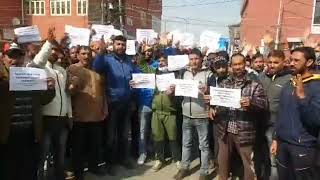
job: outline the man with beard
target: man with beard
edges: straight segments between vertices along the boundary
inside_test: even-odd
[[[259,74],[261,74],[264,70],[264,58],[262,54],[257,54],[253,56],[252,60],[252,64],[251,66],[253,70],[254,70]]]
[[[290,84],[289,82],[282,90],[280,98],[280,107],[275,126],[274,138],[270,150],[273,155],[276,155],[279,179],[299,179],[314,180],[319,179],[318,173],[319,169],[319,160],[317,159],[319,156],[319,151],[317,148],[319,144],[320,111],[320,95],[319,91],[320,87],[320,79],[319,75],[312,74],[311,71],[315,61],[315,53],[313,49],[309,47],[301,47],[293,50],[290,63],[293,77]]]
[[[99,54],[94,61],[93,67],[97,73],[104,74],[106,78],[105,83],[107,88],[106,93],[109,103],[110,117],[107,122],[106,153],[106,161],[109,168],[108,173],[112,175],[115,173],[114,167],[116,163],[120,163],[125,167],[130,169],[133,168],[133,163],[129,157],[128,138],[128,125],[130,118],[130,102],[132,99],[132,92],[129,83],[132,77],[132,73],[139,72],[135,67],[129,57],[125,54],[126,48],[126,38],[120,35],[115,37],[113,40],[113,53],[104,55]]]
[[[263,176],[267,179],[273,180],[277,179],[277,174],[275,160],[274,158],[271,158],[271,168],[270,170],[269,152],[269,148],[272,142],[272,134],[274,131],[274,126],[276,122],[278,111],[279,113],[280,95],[281,91],[285,85],[289,82],[291,78],[291,71],[285,68],[285,54],[280,50],[272,50],[268,55],[268,65],[266,71],[262,73],[259,77],[263,85],[264,90],[267,95],[269,104],[269,108],[267,113],[265,117],[267,117],[266,122],[259,128],[257,137],[256,148],[258,148],[255,155],[256,161],[259,165],[256,164],[256,170],[258,166],[266,168],[265,170],[261,169],[256,172],[259,179]],[[265,135],[268,141],[266,142]],[[271,178],[269,176],[271,172]]]
[[[39,160],[39,145],[43,136],[42,110],[43,105],[47,104],[55,97],[54,80],[49,77],[47,82],[48,90],[44,91],[9,91],[9,83],[10,79],[9,75],[10,67],[24,67],[24,54],[17,44],[13,43],[6,53],[5,51],[4,64],[0,64],[0,112],[0,180],[36,180]]]
[[[44,162],[52,146],[53,154],[54,159],[55,171],[54,175],[56,180],[64,180],[65,153],[66,149],[66,145],[69,129],[71,127],[70,120],[72,117],[71,99],[66,87],[67,74],[65,69],[59,65],[57,61],[63,52],[59,44],[55,39],[54,29],[50,28],[48,32],[48,40],[44,44],[39,52],[32,61],[28,65],[28,67],[35,67],[45,69],[50,77],[54,78],[55,82],[55,86],[56,94],[52,102],[44,106],[43,109],[44,132],[44,136],[42,144],[43,148],[42,161]]]

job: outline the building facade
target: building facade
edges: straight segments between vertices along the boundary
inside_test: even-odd
[[[241,10],[241,25],[240,23],[241,39],[242,43],[251,44],[255,46],[262,46],[261,40],[265,34],[270,34],[273,38],[275,42],[279,36],[280,43],[294,42],[302,41],[308,38],[314,38],[316,42],[320,38],[320,0],[244,0]]]

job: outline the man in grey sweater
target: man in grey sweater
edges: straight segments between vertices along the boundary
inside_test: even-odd
[[[180,180],[187,176],[189,167],[191,162],[191,158],[193,134],[193,130],[195,129],[198,136],[199,146],[201,153],[201,161],[200,176],[199,180],[204,180],[208,179],[209,169],[209,153],[208,130],[208,109],[206,105],[205,98],[205,94],[207,91],[207,80],[211,72],[201,69],[202,61],[202,56],[200,50],[194,48],[189,56],[190,64],[190,69],[186,71],[183,75],[183,79],[188,80],[196,80],[200,82],[198,98],[185,97],[182,103],[183,115],[183,119],[182,132],[183,136],[182,145],[182,155],[181,168],[174,178]]]

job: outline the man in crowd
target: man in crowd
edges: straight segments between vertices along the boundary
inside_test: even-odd
[[[152,89],[143,88],[138,90],[138,113],[140,126],[139,151],[139,157],[137,163],[137,164],[142,165],[144,164],[147,157],[148,146],[149,142],[151,129],[152,107],[152,101],[154,93],[154,90]],[[143,57],[137,62],[137,66],[139,69],[141,73],[155,73],[157,68],[158,68],[158,63],[157,61],[153,59],[153,51],[152,47],[145,45],[143,47]]]
[[[230,173],[230,166],[232,154],[235,150],[240,155],[244,169],[244,179],[249,180],[253,180],[255,176],[253,171],[252,164],[251,155],[253,151],[253,145],[255,138],[255,122],[259,124],[258,117],[259,113],[267,108],[267,99],[264,93],[262,86],[258,81],[255,75],[248,74],[245,68],[245,57],[241,54],[234,54],[231,58],[232,75],[223,81],[219,87],[235,89],[241,89],[241,99],[240,103],[241,107],[240,109],[217,106],[213,112],[214,117],[224,117],[218,119],[219,133],[219,151],[218,155],[219,171],[219,178],[222,180],[228,180]]]
[[[132,62],[125,53],[126,49],[126,38],[123,36],[116,36],[113,41],[113,53],[105,55],[98,55],[95,60],[93,66],[96,72],[100,73],[105,75],[106,79],[106,95],[110,103],[109,107],[110,111],[110,117],[107,123],[107,140],[106,144],[107,148],[106,152],[106,160],[108,164],[109,168],[109,173],[114,175],[114,168],[113,168],[116,163],[120,163],[127,168],[132,168],[133,165],[129,158],[128,143],[128,127],[130,115],[129,109],[132,93],[129,83],[134,72],[138,72],[134,66]]]
[[[202,70],[202,56],[201,51],[197,49],[193,49],[189,55],[190,65],[190,69],[183,74],[183,79],[188,80],[198,80],[200,85],[198,98],[184,97],[182,104],[183,114],[182,135],[183,133],[182,151],[182,155],[181,168],[175,176],[174,179],[180,180],[187,176],[189,169],[191,161],[192,153],[193,137],[194,127],[198,136],[199,146],[201,153],[201,160],[200,175],[199,180],[204,180],[208,179],[209,169],[209,150],[208,127],[208,113],[205,102],[204,97],[207,90],[207,83],[208,77],[210,73],[208,71]]]
[[[40,150],[39,145],[42,141],[43,135],[42,109],[43,105],[48,104],[55,96],[54,79],[49,78],[47,82],[48,90],[44,91],[9,91],[9,73],[10,67],[24,67],[24,54],[17,44],[13,43],[7,52],[5,52],[4,64],[0,63],[0,96],[1,100],[0,105],[0,172],[0,180],[34,180],[38,179],[37,176],[38,165],[40,157]]]
[[[252,61],[252,69],[256,71],[258,73],[256,74],[261,74],[264,70],[264,58],[262,54],[257,54],[253,56]]]
[[[103,133],[103,121],[107,114],[107,106],[105,94],[105,85],[104,77],[92,70],[92,62],[91,51],[88,46],[80,46],[77,56],[79,60],[79,62],[70,66],[68,69],[68,77],[69,81],[68,86],[70,92],[72,96],[73,114],[74,120],[73,124],[72,137],[73,166],[77,180],[84,180],[83,172],[85,160],[84,159],[89,151],[89,171],[97,175],[104,175],[103,170],[97,167],[100,159],[100,150]]]
[[[173,87],[163,91],[157,90],[153,99],[152,106],[153,113],[152,118],[152,134],[154,142],[155,157],[156,161],[152,168],[154,171],[158,171],[164,166],[165,160],[165,135],[167,134],[172,157],[172,161],[176,163],[176,167],[180,169],[181,163],[180,164],[181,154],[177,140],[177,136],[176,113],[176,103],[175,105],[176,98],[174,95],[174,89]],[[167,68],[167,56],[163,55],[160,55],[159,63],[159,67],[156,73],[157,75],[161,75],[171,73]]]
[[[275,126],[274,139],[270,150],[272,154],[276,155],[278,166],[278,173],[279,179],[301,179],[312,180],[319,179],[319,162],[318,158],[319,154],[319,148],[318,150],[319,140],[320,114],[320,95],[319,91],[320,87],[320,76],[311,73],[315,60],[315,53],[313,49],[308,47],[301,47],[293,50],[290,63],[293,77],[292,82],[283,88],[280,98],[280,107]]]
[[[263,134],[266,134],[268,142],[268,147],[270,147],[272,140],[272,135],[274,131],[274,126],[276,122],[278,113],[279,112],[280,94],[284,86],[290,81],[291,77],[290,71],[285,68],[285,54],[280,50],[274,50],[269,53],[268,58],[268,66],[265,72],[260,75],[260,80],[263,85],[263,87],[268,98],[269,106],[268,113],[269,113],[267,121],[260,131],[262,132],[261,136],[266,136]],[[271,175],[270,180],[277,180],[277,174],[275,160],[274,158],[271,158]],[[268,150],[264,158],[270,158]],[[264,159],[260,159],[261,163],[265,163]],[[261,150],[265,152],[265,149]],[[270,175],[265,174],[268,176]]]
[[[43,107],[44,134],[43,143],[43,154],[42,161],[44,162],[46,158],[52,147],[54,160],[55,170],[54,177],[55,175],[56,180],[64,180],[65,176],[64,174],[65,166],[65,156],[66,146],[68,135],[69,130],[71,126],[70,122],[70,118],[72,118],[72,114],[71,99],[66,87],[67,74],[65,69],[58,65],[58,61],[59,57],[63,52],[58,43],[55,39],[54,29],[50,28],[48,32],[48,37],[46,43],[42,46],[40,51],[35,57],[28,65],[28,67],[35,67],[45,69],[47,72],[49,77],[55,78],[55,85],[56,95],[52,101],[48,104]]]

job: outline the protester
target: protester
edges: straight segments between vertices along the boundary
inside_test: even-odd
[[[276,155],[279,179],[302,179],[311,180],[319,179],[319,165],[318,156],[319,151],[318,147],[319,139],[320,96],[319,92],[320,86],[320,79],[319,75],[312,74],[311,70],[316,58],[314,50],[310,46],[293,49],[290,63],[293,77],[290,83],[283,87],[280,98],[280,107],[275,126],[274,138],[270,150],[273,155]]]
[[[42,91],[9,91],[9,76],[0,76],[0,96],[1,100],[0,105],[0,160],[0,180],[38,180],[37,173],[40,156],[40,150],[39,146],[43,138],[43,129],[42,114],[41,110],[44,105],[49,103],[55,97],[55,81],[51,78],[47,78],[47,86],[48,90]],[[4,63],[0,65],[1,74],[9,74],[10,67],[24,67],[24,54],[17,44],[13,43],[5,54]]]
[[[70,64],[75,64],[79,62],[78,57],[77,59],[78,50],[79,52],[79,48],[78,46],[74,46],[70,48],[69,52]]]
[[[54,29],[50,28],[48,32],[48,37],[46,43],[42,46],[40,51],[31,62],[26,66],[41,68],[46,70],[49,77],[55,78],[55,86],[56,94],[53,100],[48,104],[43,107],[44,135],[42,144],[43,148],[43,153],[42,159],[43,163],[52,148],[53,152],[55,171],[54,175],[57,180],[64,180],[65,176],[64,174],[65,166],[65,157],[66,145],[69,129],[70,131],[71,125],[72,111],[70,95],[67,91],[66,85],[67,75],[66,70],[57,64],[57,62],[62,53],[60,46],[55,39]]]
[[[92,64],[91,49],[87,46],[80,46],[77,56],[79,62],[70,66],[68,69],[69,83],[68,87],[72,96],[73,114],[74,120],[72,134],[72,141],[73,165],[76,178],[80,180],[84,179],[83,173],[85,158],[88,152],[89,171],[99,176],[104,175],[104,171],[98,167],[99,161],[101,157],[100,149],[102,140],[103,130],[103,121],[107,114],[107,106],[105,94],[105,90],[104,77],[91,70]]]
[[[226,180],[229,178],[231,158],[232,152],[237,151],[241,157],[244,168],[244,179],[249,180],[253,180],[255,176],[252,167],[251,155],[253,151],[253,145],[255,138],[255,129],[254,122],[259,123],[259,119],[257,119],[258,114],[267,108],[267,98],[266,98],[262,87],[255,75],[247,73],[245,69],[245,57],[240,54],[236,54],[231,57],[231,66],[233,74],[231,75],[221,83],[220,87],[225,88],[237,89],[241,88],[241,109],[228,108],[219,106],[215,108],[214,114],[218,117],[223,117],[222,120],[218,121],[219,131],[219,151],[218,155],[219,171],[219,178],[222,180]]]
[[[172,162],[176,163],[176,167],[179,169],[181,165],[180,158],[181,160],[181,152],[180,152],[177,140],[176,112],[176,106],[175,102],[176,98],[174,96],[174,88],[172,87],[165,91],[161,91],[157,90],[153,99],[152,106],[153,113],[152,116],[152,133],[154,142],[155,156],[155,165],[151,168],[155,171],[158,171],[164,166],[165,162],[165,135],[168,135],[169,144],[171,152]],[[167,64],[167,56],[161,54],[159,61],[159,67],[156,74],[159,75],[167,74],[172,72],[168,71]]]
[[[105,55],[98,55],[95,60],[93,66],[96,72],[105,75],[106,79],[106,95],[110,102],[109,108],[110,116],[107,123],[107,131],[106,144],[107,148],[106,153],[106,161],[109,168],[108,169],[109,173],[113,175],[115,172],[114,166],[117,162],[123,165],[127,168],[131,169],[133,165],[129,157],[128,144],[128,126],[130,115],[129,109],[130,103],[132,96],[132,91],[130,87],[129,82],[131,79],[132,73],[139,72],[135,67],[132,62],[125,53],[126,49],[126,38],[123,36],[116,36],[113,41],[113,53]]]
[[[262,54],[257,54],[253,56],[252,60],[252,64],[251,66],[253,70],[254,70],[259,74],[263,72],[265,67],[264,66],[264,58]]]
[[[174,179],[180,180],[187,176],[188,174],[191,161],[192,144],[193,136],[193,129],[195,128],[198,136],[199,146],[201,153],[201,160],[200,175],[199,179],[202,180],[208,179],[209,169],[209,153],[208,130],[208,114],[205,103],[204,98],[205,93],[207,93],[207,80],[210,74],[208,71],[202,70],[202,55],[199,49],[193,49],[189,55],[190,65],[190,69],[183,74],[183,79],[188,80],[196,80],[200,82],[199,93],[198,98],[185,97],[182,103],[183,113],[183,121],[182,130],[183,136],[182,149],[182,153],[181,168],[175,176]]]

